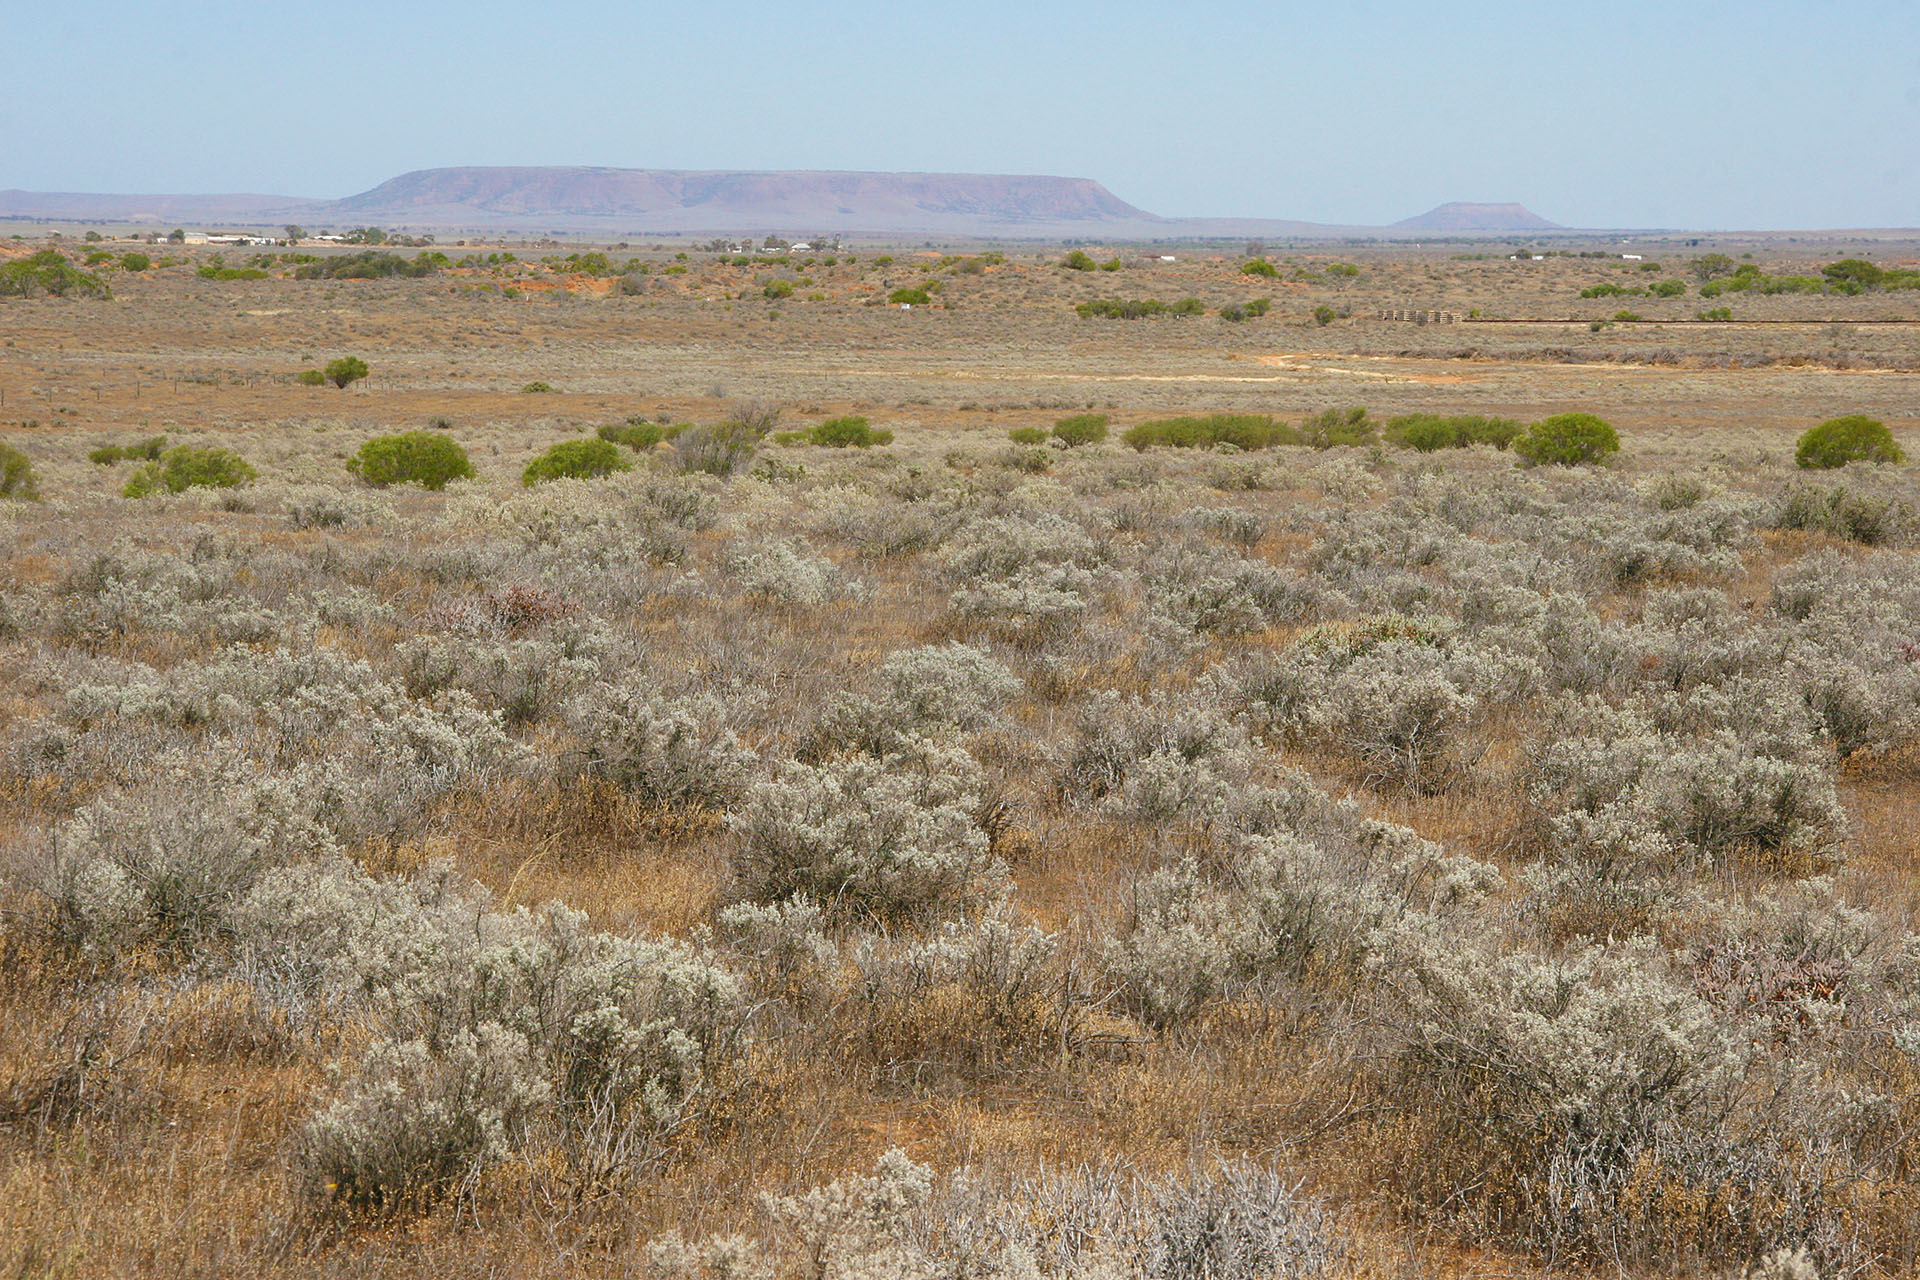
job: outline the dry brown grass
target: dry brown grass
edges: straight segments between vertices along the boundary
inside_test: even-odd
[[[1753,299],[1754,314],[1794,326],[1587,330],[1573,293],[1604,270],[1593,263],[1468,263],[1397,249],[1342,251],[1366,269],[1352,286],[1247,281],[1230,257],[1084,279],[1028,257],[948,284],[954,309],[903,313],[861,304],[920,272],[819,269],[828,303],[709,302],[752,274],[713,266],[637,298],[525,282],[516,301],[448,282],[212,284],[175,272],[121,284],[114,304],[6,303],[0,365],[3,434],[49,455],[49,477],[89,500],[115,491],[124,476],[83,462],[94,440],[150,431],[230,444],[292,479],[334,484],[351,445],[368,433],[450,417],[485,477],[504,481],[551,441],[638,412],[712,421],[738,396],[781,400],[794,420],[855,411],[900,431],[908,465],[932,470],[946,451],[1088,406],[1131,420],[1196,408],[1296,414],[1340,404],[1533,416],[1579,404],[1615,420],[1651,469],[1663,458],[1786,452],[1793,432],[1844,407],[1917,429],[1911,328],[1824,325],[1912,311],[1915,297]],[[77,968],[9,931],[0,990],[0,1274],[16,1276],[632,1276],[646,1238],[672,1225],[692,1236],[751,1227],[756,1192],[810,1186],[900,1145],[937,1166],[1058,1167],[1120,1159],[1146,1172],[1242,1153],[1295,1170],[1356,1224],[1355,1275],[1539,1275],[1537,1259],[1476,1249],[1412,1213],[1391,1175],[1403,1148],[1446,1146],[1443,1119],[1390,1114],[1350,1052],[1339,994],[1216,1007],[1190,1035],[1160,1042],[1114,1011],[1038,1002],[994,1012],[952,987],[882,1009],[842,991],[793,1018],[719,1089],[722,1102],[658,1175],[633,1186],[581,1190],[550,1151],[497,1170],[460,1202],[414,1223],[321,1231],[298,1219],[285,1153],[341,1045],[264,1007],[239,983],[170,990],[165,959],[137,956],[108,971]],[[374,870],[399,873],[447,857],[509,904],[566,901],[604,928],[688,935],[730,897],[727,860],[717,815],[645,809],[606,785],[560,777],[451,798],[425,839],[355,851]],[[872,604],[780,612],[731,601],[697,614],[654,600],[622,618],[664,671],[766,675],[777,705],[765,747],[792,749],[810,708],[899,648],[993,634],[953,615],[909,560],[846,556],[846,567],[876,586]],[[1133,882],[1179,854],[1180,837],[1066,809],[1016,745],[995,760],[996,768],[1031,765],[995,851],[1011,865],[1023,917],[1063,934],[1074,958],[1124,915]],[[10,587],[51,587],[117,538],[173,548],[228,529],[263,551],[376,550],[381,529],[292,530],[262,515],[127,509],[109,528],[22,522],[0,577]],[[1511,788],[1521,731],[1499,724],[1473,778],[1439,795],[1364,794],[1364,777],[1336,758],[1289,757],[1334,791],[1359,791],[1372,812],[1483,859],[1510,862],[1528,816]],[[1843,881],[1853,895],[1903,918],[1920,914],[1920,768],[1897,759],[1856,762],[1842,786],[1856,829]],[[1272,292],[1279,308],[1267,322],[1078,321],[1071,303],[1110,292],[1227,301]],[[1300,321],[1322,299],[1369,309],[1427,298],[1507,316],[1565,313],[1577,321],[1552,329],[1495,322],[1436,331],[1358,319],[1319,330]],[[1066,732],[1058,708],[1090,687],[1146,692],[1156,671],[1089,662],[1012,709],[1025,737],[1056,744]],[[0,846],[24,845],[89,797],[42,783],[0,793]],[[137,629],[94,639],[91,653],[166,669],[217,649],[213,640]],[[52,694],[28,679],[32,656],[0,636],[0,738],[13,741]],[[1768,532],[1731,591],[1742,603],[1764,601],[1779,568],[1831,539]],[[447,584],[398,562],[366,585],[404,621],[448,599]],[[1220,496],[1195,481],[1209,459],[1164,464],[1204,500],[1310,512],[1324,501],[1315,488]],[[344,392],[293,387],[286,374],[350,350],[376,367],[369,384]],[[316,645],[384,660],[402,636],[399,625],[317,636]],[[1314,535],[1271,524],[1256,554],[1295,564]],[[1865,1206],[1898,1257],[1906,1190]],[[440,499],[395,493],[394,509],[428,524]],[[1295,633],[1284,626],[1213,650],[1281,648]],[[1781,362],[1805,351],[1825,362],[1716,369],[1728,355]],[[1635,308],[1677,323],[1699,305],[1693,297]],[[692,556],[713,562],[725,538],[693,535]],[[564,388],[556,397],[510,390],[539,377]],[[1905,372],[1842,372],[1846,362],[1900,364]],[[1653,347],[1672,347],[1677,364],[1634,361]]]

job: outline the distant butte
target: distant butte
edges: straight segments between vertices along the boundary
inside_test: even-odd
[[[1533,213],[1518,203],[1490,203],[1448,202],[1423,214],[1396,222],[1391,226],[1396,230],[1473,231],[1562,230],[1566,229]]]
[[[338,213],[371,219],[416,220],[536,220],[552,217],[638,219],[649,225],[723,229],[773,222],[783,226],[941,228],[953,222],[991,222],[1011,228],[1037,224],[1147,220],[1154,216],[1123,202],[1093,180],[1049,176],[791,171],[748,172],[556,167],[470,167],[415,171],[333,204]]]

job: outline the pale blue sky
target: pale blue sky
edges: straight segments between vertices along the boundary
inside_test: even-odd
[[[1281,217],[1347,223],[1390,222],[1448,200],[1515,200],[1564,225],[1770,228],[1920,225],[1920,0],[1494,0],[1478,4],[1403,0],[1171,4],[972,0],[920,5],[828,0],[807,3],[442,0],[329,0],[309,5],[230,0],[93,0],[40,7],[11,29],[13,57],[0,81],[0,189],[348,195],[409,169],[466,164],[565,164],[681,168],[807,168],[1038,173],[1089,177],[1155,214]]]

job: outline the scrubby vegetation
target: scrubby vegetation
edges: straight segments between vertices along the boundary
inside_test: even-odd
[[[872,428],[866,418],[858,416],[844,416],[830,419],[803,430],[779,433],[774,436],[775,442],[784,445],[808,445],[837,448],[866,448],[891,444],[895,436],[890,430]]]
[[[393,278],[417,278],[432,275],[451,263],[445,254],[431,251],[421,253],[410,259],[395,253],[370,249],[357,254],[326,257],[304,263],[295,268],[295,277],[302,280],[355,280]]]
[[[1364,1275],[1382,1218],[1518,1259],[1727,1275],[1785,1254],[1827,1275],[1897,1270],[1912,1247],[1915,933],[1903,899],[1874,891],[1873,788],[1896,785],[1920,743],[1915,485],[1893,466],[1830,490],[1805,487],[1785,459],[1522,469],[1500,443],[1557,461],[1606,437],[1588,415],[1510,420],[1338,411],[1150,419],[1101,449],[1102,414],[1061,418],[1044,477],[1000,468],[993,443],[928,471],[848,450],[729,479],[688,464],[689,436],[757,442],[778,414],[742,404],[720,425],[675,433],[643,419],[556,444],[533,463],[526,490],[480,479],[437,502],[267,478],[234,510],[208,499],[171,524],[128,506],[15,509],[33,571],[0,590],[0,637],[11,663],[4,937],[13,961],[0,1101],[25,1158],[64,1161],[81,1136],[167,1123],[202,1069],[260,1098],[239,1176],[338,1265],[389,1237],[476,1241],[506,1221],[570,1243],[586,1272],[1047,1275]],[[375,485],[447,474],[461,450],[441,432],[370,439],[354,468]],[[251,474],[224,449],[175,446],[150,466],[171,492]],[[855,1122],[893,1107],[943,1135],[911,1159]],[[827,1125],[842,1133],[833,1169],[785,1159]],[[870,427],[843,417],[806,432],[846,444]]]
[[[1554,415],[1533,424],[1524,435],[1518,435],[1512,441],[1513,452],[1532,463],[1574,466],[1598,463],[1620,449],[1618,434],[1609,423],[1590,413],[1577,412]]]
[[[0,441],[0,497],[21,500],[29,500],[38,498],[38,479],[30,457],[25,452]]]
[[[476,473],[464,449],[449,437],[429,431],[415,431],[371,439],[363,443],[348,465],[348,470],[371,486],[381,488],[396,484],[417,484],[425,489],[438,491],[455,479],[472,479]]]
[[[295,283],[296,255],[229,256],[270,281],[206,283],[212,247],[182,246],[139,277],[100,261],[114,304],[2,299],[0,490],[0,532],[0,1276],[565,1276],[579,1280],[1269,1280],[1287,1277],[1895,1277],[1919,1256],[1920,942],[1909,833],[1920,796],[1920,484],[1905,460],[1798,468],[1797,433],[1855,409],[1910,433],[1902,392],[1910,359],[1912,295],[1830,252],[1752,245],[1767,272],[1821,277],[1822,292],[1742,295],[1739,327],[1672,322],[1711,304],[1650,291],[1734,278],[1671,241],[1625,264],[1611,238],[1590,258],[1448,263],[1455,249],[1275,246],[1276,280],[1240,273],[1265,245],[1128,260],[1135,293],[1204,298],[1207,319],[1090,325],[1068,309],[1113,287],[1042,242],[971,258],[900,245],[897,264],[765,246],[472,249],[440,278]],[[1568,324],[1569,295],[1602,278],[1649,289],[1647,326]],[[173,447],[245,455],[251,485],[167,489]],[[343,395],[289,384],[346,347],[380,372]],[[931,280],[931,315],[885,310],[889,290]],[[1243,295],[1284,295],[1257,323]],[[119,500],[132,475],[166,496]]]
[[[1796,273],[1771,274],[1755,262],[1734,263],[1724,255],[1708,255],[1695,261],[1696,274],[1703,280],[1698,292],[1702,298],[1713,298],[1729,292],[1763,295],[1798,294],[1856,296],[1866,293],[1920,288],[1920,270],[1904,267],[1884,268],[1862,259],[1846,259],[1823,265],[1818,276]]]
[[[1526,428],[1513,419],[1475,415],[1410,414],[1393,418],[1386,424],[1385,437],[1392,444],[1422,452],[1484,444],[1505,450]]]
[[[1372,444],[1378,439],[1378,428],[1363,406],[1345,410],[1330,409],[1307,417],[1298,429],[1266,415],[1239,415],[1221,414],[1154,420],[1141,423],[1123,433],[1124,442],[1138,451],[1157,446],[1188,448],[1214,448],[1224,445],[1243,450],[1263,450],[1282,445],[1305,444],[1317,449]]]
[[[1112,319],[1138,319],[1159,316],[1185,316],[1205,314],[1205,305],[1196,298],[1188,298],[1170,303],[1155,299],[1098,299],[1076,305],[1075,311],[1083,317],[1096,317]]]
[[[1373,444],[1378,438],[1378,427],[1364,407],[1354,407],[1345,410],[1329,409],[1305,419],[1298,432],[1298,440],[1318,449],[1326,449],[1338,446],[1360,446]]]
[[[181,445],[170,448],[138,471],[126,482],[122,492],[125,498],[138,499],[162,492],[178,494],[192,488],[238,488],[252,483],[257,477],[257,471],[236,452],[222,447]]]
[[[161,457],[167,446],[168,438],[165,434],[124,444],[102,446],[91,451],[88,455],[89,462],[99,465],[108,465],[122,461],[133,460],[155,461]]]
[[[326,382],[330,382],[337,388],[343,389],[352,383],[368,377],[370,372],[369,367],[364,360],[354,356],[339,357],[328,363],[321,372],[321,378]]]
[[[676,436],[680,429],[676,426],[635,417],[622,423],[603,425],[596,432],[599,438],[625,447],[637,453],[646,453],[655,446]]]
[[[526,466],[522,474],[522,485],[529,486],[564,479],[593,479],[632,469],[634,464],[614,442],[601,438],[586,440],[563,441],[552,446]]]
[[[196,276],[202,279],[221,281],[257,281],[271,278],[265,269],[254,267],[233,267],[210,262],[196,269]]]
[[[0,265],[0,296],[32,297],[36,292],[59,298],[69,296],[103,298],[111,298],[111,290],[99,276],[76,267],[57,249],[47,249]]]
[[[1206,448],[1227,444],[1243,449],[1266,449],[1282,444],[1300,443],[1300,435],[1295,429],[1267,415],[1241,415],[1216,414],[1152,420],[1138,424],[1123,433],[1123,441],[1137,451],[1157,446]]]
[[[1802,434],[1796,446],[1795,459],[1800,468],[1833,469],[1855,462],[1896,463],[1904,461],[1904,454],[1883,422],[1864,415],[1847,415],[1825,421]]]
[[[1091,413],[1075,415],[1056,420],[1050,434],[1063,445],[1070,448],[1101,442],[1107,438],[1109,425],[1109,415]]]
[[[1622,297],[1646,297],[1671,298],[1684,296],[1686,289],[1685,282],[1676,279],[1659,281],[1647,286],[1625,286],[1612,282],[1605,282],[1581,289],[1579,296],[1583,299]],[[1703,287],[1702,296],[1716,296]]]

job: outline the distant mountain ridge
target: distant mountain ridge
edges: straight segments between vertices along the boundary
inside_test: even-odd
[[[1534,214],[1519,203],[1490,203],[1448,202],[1425,213],[1390,224],[1397,230],[1472,231],[1562,230],[1568,229]]]
[[[570,167],[492,167],[423,170],[404,174],[363,193],[333,203],[333,211],[368,218],[540,219],[552,217],[646,219],[687,229],[733,229],[773,221],[785,226],[934,227],[952,221],[986,221],[1009,226],[1154,219],[1089,179],[1023,175],[774,171],[768,172],[652,170]]]
[[[497,232],[530,235],[564,232],[625,236],[684,234],[853,234],[1116,240],[1378,236],[1434,231],[1557,230],[1518,205],[1448,205],[1388,228],[1343,226],[1264,218],[1166,218],[1131,205],[1091,179],[1035,175],[805,171],[661,170],[574,166],[474,166],[413,170],[343,200],[319,200],[267,195],[100,195],[0,191],[0,218],[50,221],[265,227],[297,222],[310,230],[375,224],[395,230]]]

